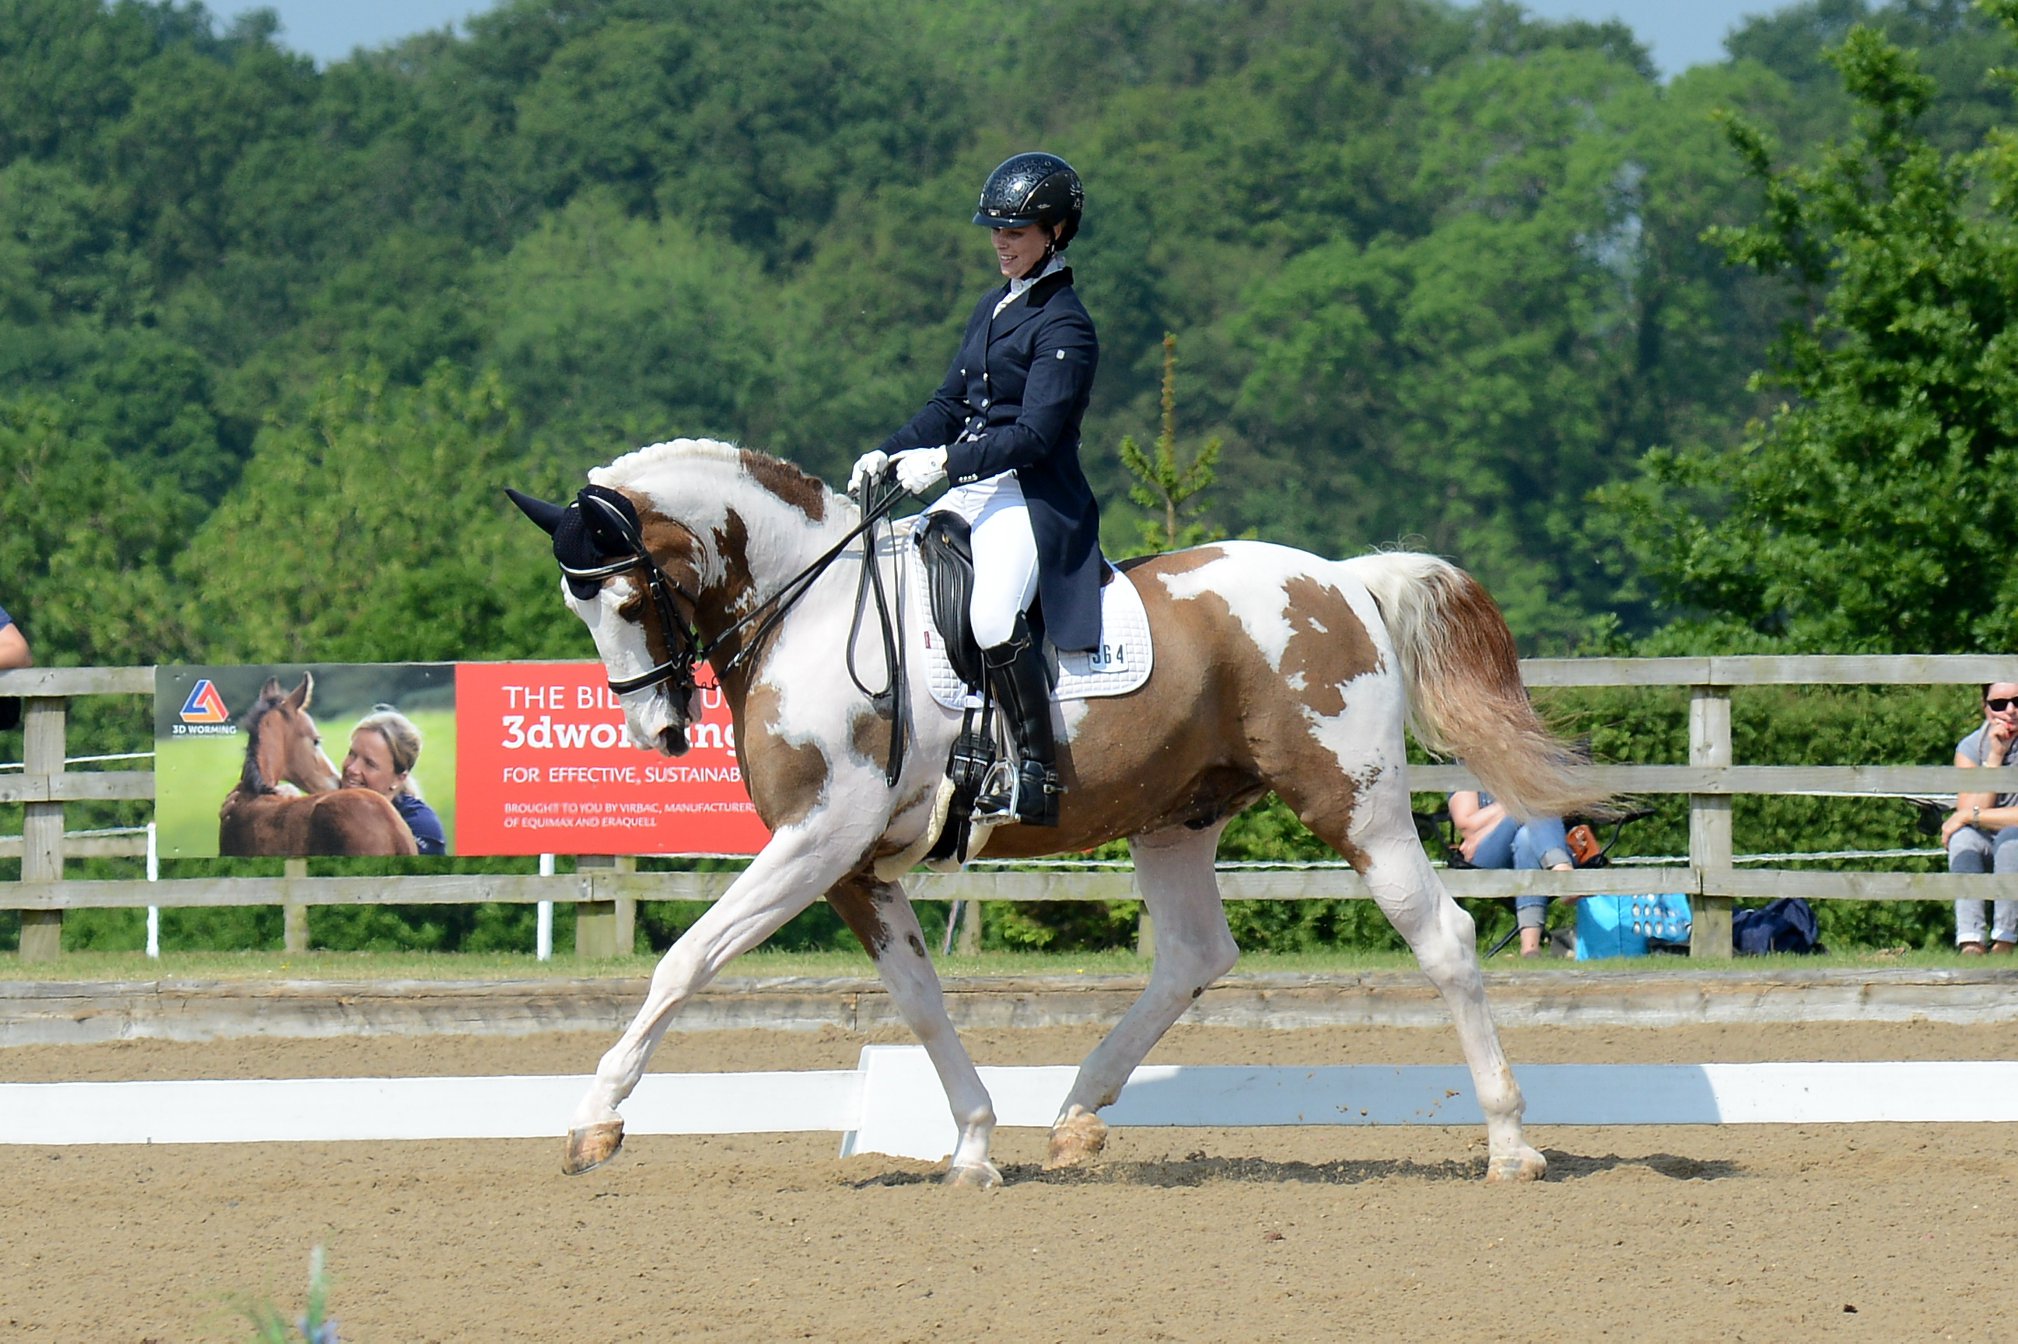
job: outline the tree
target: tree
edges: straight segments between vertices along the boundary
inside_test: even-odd
[[[580,648],[558,603],[550,552],[504,499],[501,487],[518,484],[549,497],[565,490],[555,466],[526,456],[513,411],[495,374],[471,377],[443,366],[416,388],[390,387],[376,370],[330,378],[318,391],[304,419],[268,426],[236,488],[178,557],[175,569],[188,594],[186,625],[203,636],[194,654],[202,661],[423,661],[577,654]]]
[[[1215,480],[1215,466],[1223,446],[1220,438],[1209,439],[1187,463],[1179,463],[1176,446],[1176,335],[1167,332],[1163,340],[1162,426],[1151,453],[1144,453],[1132,437],[1124,436],[1119,451],[1122,464],[1135,479],[1129,490],[1131,500],[1151,513],[1139,523],[1139,537],[1146,550],[1153,552],[1191,546],[1224,536],[1223,532],[1199,520],[1199,505],[1193,502]]]
[[[1729,120],[1729,139],[1766,194],[1759,221],[1716,233],[1732,261],[1790,283],[1814,315],[1786,332],[1759,383],[1788,397],[1734,449],[1652,452],[1639,481],[1604,492],[1667,595],[1697,613],[1677,634],[1701,648],[1772,643],[1798,651],[1951,652],[2007,649],[2018,593],[2007,520],[2018,512],[2018,135],[2002,130],[1976,151],[1943,153],[1919,124],[1936,91],[1910,56],[1863,26],[1830,54],[1858,108],[1854,137],[1829,149],[1815,166],[1774,169],[1771,142],[1742,117]],[[2018,35],[2018,2],[1993,0],[1984,7]]]

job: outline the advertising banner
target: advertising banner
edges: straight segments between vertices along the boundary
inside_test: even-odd
[[[753,854],[769,839],[743,787],[731,718],[718,688],[703,690],[704,718],[689,729],[690,752],[676,759],[627,745],[622,712],[599,662],[489,664],[293,664],[157,668],[155,709],[157,838],[163,856],[371,854],[468,855],[601,854]]]
[[[719,688],[703,687],[704,717],[689,728],[690,751],[676,759],[627,745],[623,713],[600,663],[459,664],[456,681],[460,727],[457,769],[462,785],[461,836],[467,854],[755,854],[769,836],[748,800],[735,751],[734,726]]]

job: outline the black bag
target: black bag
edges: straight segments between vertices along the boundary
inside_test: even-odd
[[[1764,955],[1772,953],[1816,954],[1824,949],[1819,942],[1817,921],[1809,904],[1801,898],[1780,898],[1761,908],[1734,911],[1732,921],[1734,951],[1740,955]]]

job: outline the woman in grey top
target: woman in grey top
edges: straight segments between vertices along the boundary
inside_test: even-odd
[[[1951,873],[2018,873],[2018,793],[1964,792],[1958,794],[1955,812],[1944,824],[1942,833]],[[1984,723],[1957,744],[1954,764],[1962,769],[2018,765],[2012,750],[2018,743],[2018,681],[1985,684],[1982,695]],[[1959,899],[1955,902],[1957,948],[1966,955],[1986,952],[1985,903],[1982,899]],[[1987,951],[2009,954],[2018,942],[2018,900],[1996,900],[1988,933]]]

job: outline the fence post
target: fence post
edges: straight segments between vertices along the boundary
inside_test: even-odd
[[[1691,794],[1690,799],[1690,860],[1699,893],[1693,898],[1693,922],[1690,951],[1692,958],[1725,959],[1732,958],[1732,823],[1730,794]],[[1700,767],[1727,767],[1733,764],[1730,687],[1701,685],[1690,688],[1690,765]]]
[[[62,774],[66,763],[67,700],[59,697],[30,697],[23,700],[24,751],[23,764],[26,776]],[[24,807],[21,879],[25,881],[61,881],[64,875],[64,804],[57,802],[27,802]],[[19,954],[23,963],[54,961],[61,955],[61,910],[23,910]]]
[[[309,949],[308,907],[305,901],[291,897],[283,902],[283,945],[286,952],[292,954],[306,954]],[[302,856],[283,859],[283,876],[291,882],[305,881],[308,875],[307,859]]]
[[[576,938],[576,956],[583,959],[606,958],[629,954],[634,945],[636,901],[633,897],[584,900],[577,907]],[[577,873],[593,875],[594,871],[636,872],[636,861],[634,856],[584,856],[576,858]]]

